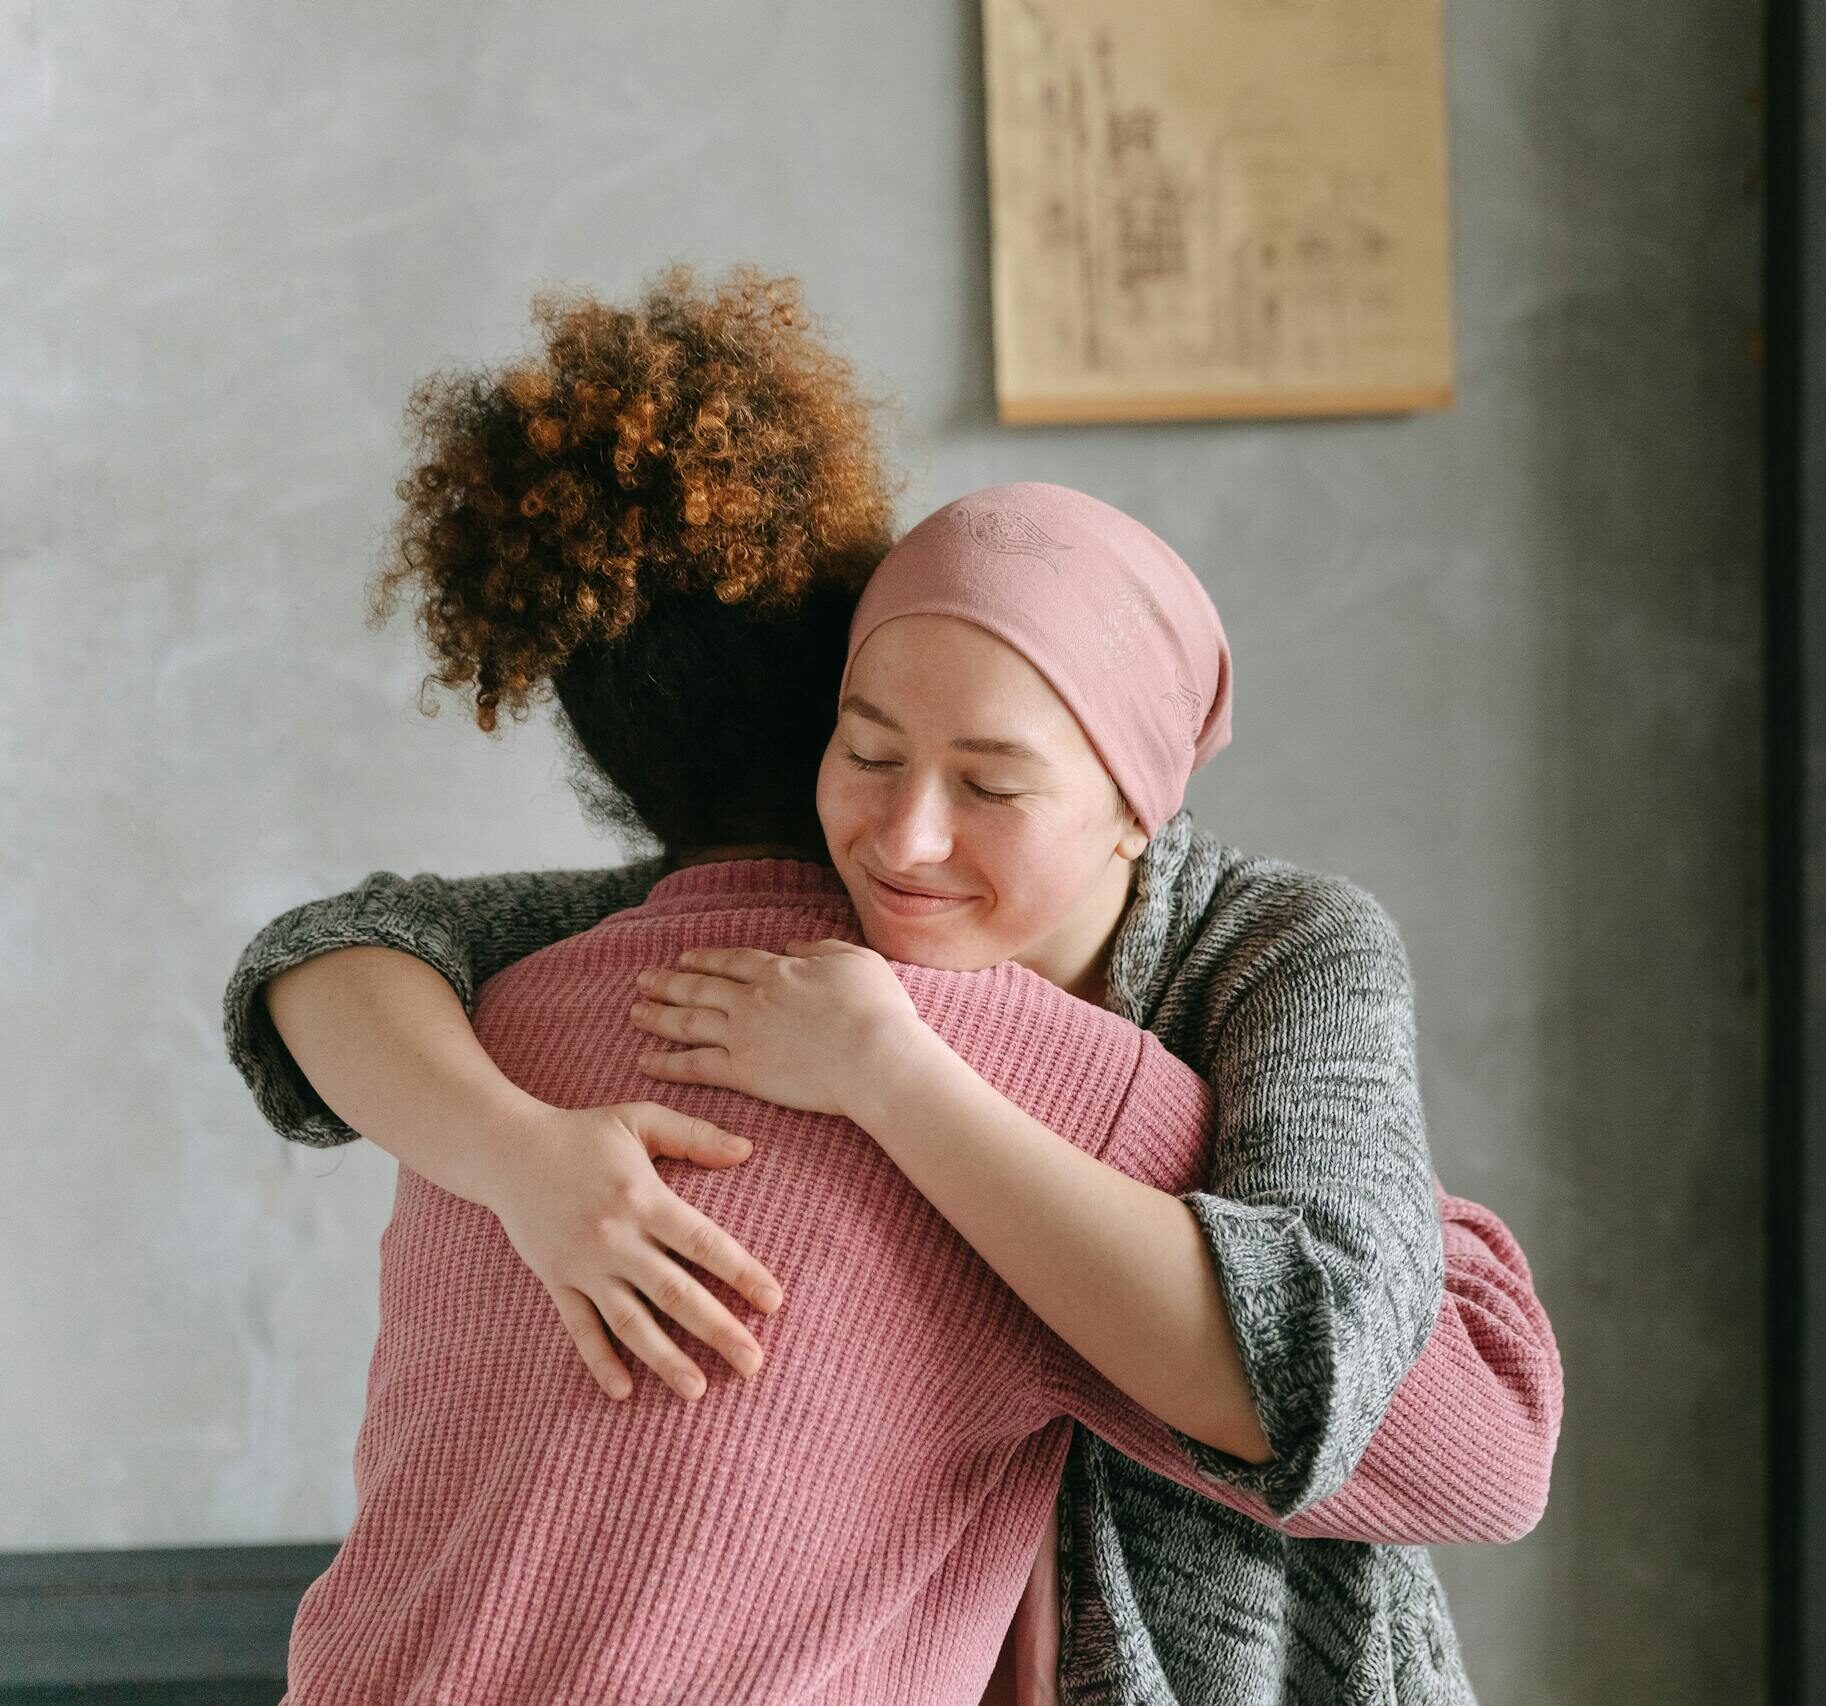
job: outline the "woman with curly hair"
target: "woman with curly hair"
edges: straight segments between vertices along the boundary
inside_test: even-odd
[[[570,1699],[592,1665],[696,1661],[669,1640],[691,1610],[721,1643],[716,1698],[976,1698],[1006,1628],[992,1687],[1031,1699],[1468,1700],[1427,1541],[1514,1539],[1538,1519],[1559,1419],[1558,1363],[1521,1254],[1494,1215],[1439,1191],[1425,1158],[1405,957],[1387,916],[1360,889],[1210,842],[1179,808],[1187,772],[1228,730],[1228,650],[1190,571],[1144,528],[1078,493],[1015,487],[945,507],[886,560],[889,506],[868,419],[843,362],[810,335],[791,286],[744,273],[710,293],[675,274],[631,310],[545,301],[543,359],[419,390],[423,452],[376,614],[410,585],[445,685],[472,688],[482,727],[554,691],[594,806],[649,829],[663,854],[614,871],[404,882],[388,873],[277,919],[245,951],[225,1001],[231,1050],[272,1123],[304,1143],[370,1136],[402,1161],[350,1545],[300,1609],[300,1634],[404,1680],[405,1647],[431,1642],[487,1698]],[[808,1390],[862,1420],[831,1448],[829,1486],[731,1481],[716,1427],[750,1410],[774,1443]],[[1091,693],[1054,620],[1072,586],[1121,587]],[[1192,1100],[1097,1089],[1092,1041],[1122,1035]],[[604,1463],[649,1502],[622,1508],[646,1553],[591,1547]],[[665,1394],[635,1388],[609,1334],[693,1406],[683,1449],[648,1431]],[[893,1569],[854,1530],[858,1439],[895,1490],[877,1514]],[[634,1099],[622,1020],[684,1048],[643,1058],[675,1107]],[[1047,601],[996,614],[981,593],[1014,558],[1038,569]],[[400,1557],[426,1598],[397,1607],[385,1653],[347,1621],[402,1588]],[[652,1303],[744,1376],[708,1384],[646,1308]],[[780,1548],[776,1506],[826,1520],[836,1559]],[[951,1278],[929,1332],[905,1283],[911,1256]],[[931,1452],[931,1413],[949,1447],[1000,1445],[987,1483]],[[632,975],[686,915],[696,962]],[[673,1258],[682,1256],[769,1317],[758,1335]],[[772,1140],[735,1173],[736,1090]],[[965,1245],[1058,1337],[999,1310]],[[723,1227],[767,1234],[791,1293]],[[859,1156],[816,1122],[846,1114],[875,1142]],[[868,1295],[845,1295],[842,1261],[862,1248]],[[682,1544],[729,1505],[720,1548]],[[793,1343],[795,1292],[825,1337]],[[919,1212],[875,1213],[896,1189],[924,1196]],[[788,1189],[796,1237],[761,1210]],[[665,1458],[657,1491],[624,1447]],[[742,1587],[716,1572],[734,1562],[773,1572]],[[693,1599],[688,1564],[733,1598]],[[654,1155],[706,1169],[659,1177]]]

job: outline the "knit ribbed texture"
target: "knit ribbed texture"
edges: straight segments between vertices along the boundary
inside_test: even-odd
[[[1267,1475],[1182,1438],[1188,1457],[1277,1501],[1288,1534],[1202,1498],[1075,1427],[1060,1502],[1061,1701],[1463,1703],[1472,1699],[1437,1578],[1421,1548],[1305,1538],[1345,1499],[1336,1530],[1413,1541],[1520,1537],[1539,1518],[1560,1420],[1558,1353],[1519,1251],[1493,1214],[1434,1191],[1414,1088],[1412,995],[1398,936],[1373,899],[1341,879],[1246,855],[1197,834],[1181,813],[1152,842],[1113,956],[1111,1006],[1150,1029],[1217,1087],[1219,1136],[1205,1193],[1187,1193],[1226,1285],[1239,1287],[1238,1338],[1278,1460]],[[224,997],[230,1052],[275,1128],[301,1142],[336,1143],[354,1136],[308,1090],[264,1018],[258,985],[285,966],[355,940],[406,947],[427,932],[426,952],[465,995],[465,980],[633,901],[658,871],[651,862],[619,871],[528,873],[453,881],[377,873],[355,891],[288,912],[251,942]],[[935,1604],[980,1572],[972,1535],[927,1588]],[[910,1625],[931,1621],[923,1598],[906,1608]]]
[[[290,1650],[291,1697],[298,1705],[403,1698],[555,1706],[601,1701],[952,1703],[980,1696],[1032,1562],[1033,1536],[1054,1500],[1074,1416],[1197,1488],[1203,1479],[1160,1424],[1081,1364],[1053,1354],[1051,1336],[865,1135],[846,1122],[694,1086],[667,1096],[682,1111],[750,1135],[757,1151],[739,1170],[661,1163],[671,1187],[769,1265],[791,1304],[754,1327],[769,1363],[752,1384],[711,1358],[705,1398],[687,1407],[648,1372],[626,1404],[604,1398],[494,1216],[404,1169],[382,1249],[381,1326],[356,1458],[358,1516],[337,1560],[304,1598]],[[857,935],[842,887],[816,865],[713,865],[665,879],[644,905],[517,963],[481,988],[476,1032],[508,1077],[548,1103],[572,1107],[639,1099],[652,1090],[634,1063],[651,1041],[625,1023],[640,967],[667,964],[684,948]],[[903,979],[927,1024],[989,1082],[1078,1147],[1169,1191],[1201,1178],[1210,1089],[1147,1034],[1010,963],[977,974],[904,968]],[[969,1569],[946,1571],[944,1594],[926,1591],[968,1537]]]

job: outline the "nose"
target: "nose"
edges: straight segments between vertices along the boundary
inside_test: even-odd
[[[872,839],[876,856],[888,874],[917,875],[925,868],[942,864],[951,856],[953,842],[949,805],[940,782],[904,777],[888,793]]]

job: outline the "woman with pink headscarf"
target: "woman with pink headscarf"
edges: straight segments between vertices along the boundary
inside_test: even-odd
[[[836,730],[819,778],[819,809],[829,848],[871,945],[804,943],[783,954],[700,949],[650,978],[633,1023],[684,1048],[646,1061],[656,1079],[714,1085],[854,1118],[1046,1321],[1163,1416],[1193,1364],[1189,1344],[1234,1341],[1233,1390],[1246,1441],[1259,1411],[1266,1464],[1205,1450],[1208,1466],[1290,1516],[1337,1481],[1357,1410],[1375,1417],[1421,1349],[1440,1303],[1431,1258],[1433,1205],[1409,1044],[1405,963],[1391,924],[1360,890],[1186,837],[1172,878],[1167,857],[1189,776],[1231,741],[1232,662],[1218,613],[1186,563],[1144,525],[1086,493],[1028,482],[985,490],[943,507],[903,538],[869,580],[852,625]],[[983,1081],[920,1022],[887,961],[968,968],[1016,957],[1074,993],[1146,1023],[1211,1074],[1221,1102],[1212,1194],[1173,1198],[1090,1168]],[[1226,1699],[1354,1699],[1297,1650],[1262,1654],[1253,1681],[1229,1673]],[[1031,1618],[1015,1655],[1021,1684],[1056,1667],[1055,1620]],[[1083,1469],[1112,1505],[1150,1471],[1093,1448]],[[1465,1699],[1440,1601],[1425,1649],[1439,1686]],[[1211,1580],[1201,1615],[1216,1622],[1248,1614],[1250,1589]],[[1233,1026],[1250,1040],[1213,1051],[1204,1040]],[[958,779],[969,770],[983,805],[960,803]],[[1546,1459],[1536,1460],[1534,1491],[1544,1502]],[[1089,1567],[1109,1567],[1092,1531]],[[1301,1046],[1312,1066],[1280,1056]]]
[[[1420,1549],[1298,1537],[1300,1516],[1341,1491],[1384,1431],[1406,1429],[1407,1454],[1379,1468],[1378,1539],[1414,1540],[1418,1508],[1465,1501],[1454,1539],[1515,1539],[1539,1518],[1559,1419],[1558,1363],[1520,1254],[1495,1217],[1444,1194],[1431,1175],[1417,1086],[1410,979],[1398,934],[1375,899],[1346,881],[1239,852],[1199,833],[1181,807],[1188,776],[1230,740],[1232,663],[1218,615],[1187,564],[1139,522],[1083,493],[1033,483],[991,488],[946,506],[907,535],[877,568],[857,608],[817,803],[830,854],[867,939],[692,951],[646,975],[629,1021],[663,1043],[644,1063],[655,1082],[719,1087],[855,1121],[1037,1316],[1110,1381],[1172,1426],[1205,1473],[1261,1498],[1279,1528],[1198,1498],[1079,1431],[1012,1654],[1023,1698],[1268,1701],[1469,1701],[1439,1582]],[[888,960],[969,971],[1011,960],[1151,1031],[1217,1092],[1207,1189],[1174,1197],[1100,1165],[993,1088],[921,1022]],[[565,1323],[605,1387],[622,1390],[628,1373],[600,1324],[574,1313]],[[689,1397],[703,1388],[695,1368],[654,1328],[622,1339]],[[445,1026],[440,1071],[477,1082],[480,1046]],[[496,1212],[564,1195],[556,1174]],[[343,1034],[318,1059],[364,1046]]]

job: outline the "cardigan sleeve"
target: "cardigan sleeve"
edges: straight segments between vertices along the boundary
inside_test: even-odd
[[[348,891],[296,906],[265,925],[243,949],[224,992],[224,1030],[228,1054],[268,1123],[286,1139],[319,1148],[347,1143],[359,1135],[329,1109],[302,1073],[274,1026],[264,1000],[264,984],[278,973],[324,952],[355,946],[383,946],[411,953],[440,971],[471,1013],[477,989],[499,970],[539,949],[588,928],[608,914],[639,903],[664,870],[664,859],[654,858],[611,869],[533,871],[451,879],[425,873],[409,878],[377,870]]]
[[[1563,1376],[1557,1344],[1522,1250],[1502,1220],[1484,1206],[1446,1193],[1435,1183],[1446,1254],[1445,1299],[1422,1356],[1402,1381],[1355,1472],[1339,1491],[1282,1524],[1289,1535],[1417,1544],[1512,1542],[1528,1534],[1544,1515],[1563,1410]]]
[[[1446,1256],[1446,1295],[1427,1347],[1401,1384],[1355,1471],[1338,1491],[1289,1518],[1278,1517],[1260,1496],[1203,1473],[1181,1435],[1106,1380],[1072,1348],[1049,1333],[1052,1391],[1063,1409],[1131,1460],[1292,1538],[1418,1545],[1511,1543],[1531,1533],[1545,1511],[1563,1404],[1562,1366],[1547,1315],[1534,1294],[1527,1260],[1501,1220],[1485,1207],[1440,1193]]]
[[[1203,1473],[1198,1460],[1212,1448],[1198,1447],[1110,1383],[1064,1341],[1048,1331],[1039,1338],[1044,1388],[1052,1402],[1131,1460],[1293,1537],[1416,1545],[1515,1541],[1531,1531],[1543,1513],[1560,1422],[1562,1389],[1558,1352],[1521,1248],[1497,1215],[1475,1203],[1448,1195],[1433,1181],[1445,1253],[1445,1296],[1420,1358],[1406,1374],[1356,1468],[1337,1492],[1284,1520],[1257,1494]],[[1144,1051],[1138,1071],[1146,1076],[1144,1103],[1147,1115],[1137,1122],[1120,1115],[1108,1158],[1112,1165],[1135,1162],[1141,1145],[1172,1148],[1186,1131],[1208,1128],[1215,1106],[1203,1079],[1162,1050]],[[1157,1158],[1139,1169],[1163,1177],[1172,1167]]]
[[[1446,1194],[1436,1184],[1445,1248],[1445,1298],[1419,1362],[1404,1377],[1357,1467],[1339,1490],[1290,1517],[1278,1518],[1260,1496],[1227,1484],[1219,1502],[1294,1538],[1416,1545],[1513,1543],[1531,1532],[1545,1512],[1563,1408],[1563,1377],[1556,1341],[1520,1246],[1498,1216],[1480,1204]],[[1125,1432],[1098,1431],[1109,1443],[1154,1469],[1159,1448],[1145,1412],[1127,1419]],[[1209,1450],[1192,1441],[1185,1446],[1187,1459]]]
[[[1244,986],[1212,1002],[1199,1043],[1202,1069],[1217,1092],[1218,1113],[1208,1189],[1183,1196],[1202,1229],[1226,1299],[1243,1366],[1274,1459],[1260,1466],[1179,1434],[1204,1471],[1261,1497],[1278,1517],[1290,1517],[1339,1491],[1359,1463],[1401,1380],[1420,1358],[1444,1302],[1444,1246],[1419,1093],[1410,971],[1404,947],[1391,919],[1371,895],[1342,878],[1316,878],[1280,896],[1273,930],[1253,955]],[[1200,953],[1196,944],[1183,971],[1201,974]]]

